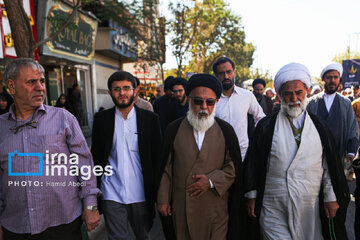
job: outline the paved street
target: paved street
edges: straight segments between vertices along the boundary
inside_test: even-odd
[[[354,198],[352,197],[348,208],[347,215],[346,226],[349,239],[350,240],[355,240],[354,231],[354,227],[353,229],[354,224],[355,210],[355,205]],[[163,235],[160,221],[158,215],[157,215],[152,229],[150,235],[152,240],[163,240],[165,239]],[[101,231],[99,231],[95,238],[90,237],[91,240],[107,240],[107,238],[105,228],[103,223],[101,227],[100,225]],[[353,182],[349,182],[349,184],[350,192],[353,193],[356,185],[354,180]],[[133,234],[131,240],[135,239],[134,235]]]

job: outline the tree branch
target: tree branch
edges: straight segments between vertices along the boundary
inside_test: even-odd
[[[50,36],[47,38],[41,41],[40,41],[36,44],[36,48],[47,42],[52,40],[61,32],[69,25],[74,18],[78,12],[78,11],[81,6],[81,0],[79,0],[76,5],[75,5],[73,10],[71,14],[64,24],[56,31]]]

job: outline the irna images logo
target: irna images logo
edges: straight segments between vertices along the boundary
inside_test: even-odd
[[[98,176],[104,175],[109,176],[113,175],[113,170],[112,166],[108,165],[103,168],[102,166],[96,165],[92,167],[91,165],[79,165],[79,157],[77,154],[73,153],[68,156],[64,153],[54,153],[50,154],[48,150],[46,150],[45,157],[45,166],[44,163],[44,158],[43,153],[19,153],[16,149],[14,152],[8,154],[8,162],[9,176],[43,176],[45,173],[45,176],[80,176],[84,180],[88,180],[91,178],[91,174]],[[17,166],[18,161],[23,161],[24,157],[39,158],[39,172],[31,172],[19,171],[17,172],[13,170],[13,165]]]
[[[9,153],[8,156],[8,164],[9,176],[43,176],[43,153],[18,153],[18,151],[16,149],[13,153]],[[14,158],[15,157],[38,157],[40,161],[39,168],[39,172],[13,172],[12,169],[12,162]]]

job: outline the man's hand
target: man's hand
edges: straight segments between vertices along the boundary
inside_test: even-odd
[[[186,190],[187,190],[188,193],[190,193],[190,197],[195,196],[199,197],[203,195],[206,191],[210,189],[210,185],[209,178],[205,175],[193,175],[192,178],[194,179],[198,179],[198,181],[194,183],[189,185]]]
[[[83,210],[82,218],[86,225],[87,229],[87,231],[90,231],[96,228],[97,227],[100,220],[100,216],[98,211],[94,212],[90,210],[86,209]]]
[[[247,199],[247,206],[248,214],[251,218],[252,217],[256,218],[257,216],[255,214],[255,208],[256,198],[252,198],[254,199]]]
[[[336,215],[336,213],[339,207],[338,203],[335,201],[331,202],[326,202],[324,203],[325,213],[327,218],[334,218]]]
[[[161,215],[166,216],[171,216],[171,209],[169,204],[159,204],[158,203],[157,208]]]

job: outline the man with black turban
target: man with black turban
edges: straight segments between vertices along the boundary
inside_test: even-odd
[[[176,239],[226,239],[227,235],[235,240],[241,226],[238,220],[240,216],[239,212],[240,190],[241,154],[235,131],[228,123],[215,117],[215,108],[222,91],[222,85],[218,78],[209,74],[196,74],[190,78],[185,90],[189,100],[189,110],[185,118],[181,118],[171,123],[166,130],[162,156],[162,160],[157,202],[160,214],[164,216],[172,216]]]
[[[273,104],[272,100],[268,96],[264,95],[264,90],[266,86],[266,84],[265,80],[261,79],[255,79],[252,84],[253,88],[253,92],[259,104],[262,108],[264,113],[266,116],[272,113]]]
[[[176,103],[173,92],[172,93],[172,88],[174,80],[174,77],[170,76],[168,77],[167,77],[164,83],[164,87],[165,95],[164,95],[160,97],[154,102],[153,107],[154,112],[158,114],[160,118],[160,120],[161,130],[163,134],[168,124],[176,119]]]

